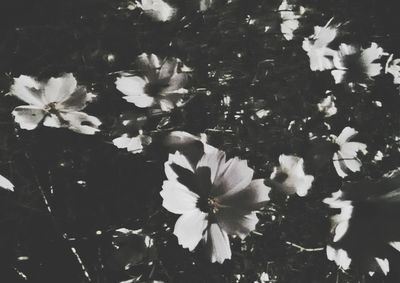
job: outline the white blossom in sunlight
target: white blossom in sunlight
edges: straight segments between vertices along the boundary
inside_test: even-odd
[[[137,2],[136,5],[143,10],[144,13],[148,15],[155,20],[165,22],[171,20],[172,18],[176,13],[176,9],[172,7],[167,3],[161,0],[141,0],[141,3]]]
[[[135,153],[139,153],[143,152],[144,148],[153,142],[151,137],[142,133],[139,133],[139,135],[133,137],[129,137],[127,134],[123,134],[123,135],[117,138],[113,139],[113,144],[117,147],[122,149],[123,148],[130,152]]]
[[[289,195],[296,194],[300,196],[305,196],[311,187],[314,180],[314,177],[310,175],[306,175],[304,171],[304,159],[294,156],[281,154],[279,158],[280,167],[275,167],[270,177],[273,181],[277,183],[277,187],[285,193]]]
[[[85,87],[79,86],[73,74],[69,73],[57,78],[51,78],[46,82],[37,82],[34,78],[23,75],[14,79],[14,83],[11,87],[10,94],[12,94],[30,105],[19,106],[14,109],[12,113],[16,122],[19,124],[22,129],[31,130],[35,129],[42,121],[44,126],[60,128],[67,128],[78,133],[92,135],[99,131],[98,127],[101,125],[100,119],[80,111],[85,108],[88,103],[92,101],[95,95],[87,92]]]
[[[304,39],[302,46],[307,53],[309,57],[310,61],[310,69],[313,71],[321,71],[333,69],[334,65],[333,61],[336,56],[338,56],[338,51],[332,49],[327,46],[336,38],[337,34],[337,28],[335,27],[329,26],[329,22],[325,27],[317,26],[314,27],[314,34],[309,37]]]
[[[338,150],[334,153],[333,158],[333,163],[336,170],[339,176],[343,178],[348,175],[348,171],[355,172],[360,171],[361,166],[362,164],[357,155],[360,152],[366,155],[367,151],[367,145],[363,143],[349,141],[359,133],[356,130],[350,127],[345,127],[341,133],[338,137],[332,135],[333,140],[338,146]]]
[[[125,74],[117,78],[115,82],[117,89],[125,95],[123,98],[127,101],[134,104],[138,107],[143,108],[159,106],[164,111],[170,111],[178,105],[183,97],[188,91],[184,88],[187,83],[189,76],[191,70],[182,63],[180,59],[175,58],[171,58],[161,61],[156,55],[143,53],[138,58],[138,63],[143,73],[142,77],[131,74]]]
[[[339,47],[338,56],[334,57],[334,61],[335,70],[332,70],[331,72],[336,84],[347,82],[362,83],[380,74],[382,68],[381,64],[375,61],[379,59],[385,54],[382,48],[373,42],[369,48],[363,49],[342,43]]]
[[[299,29],[299,20],[298,20],[304,12],[305,11],[304,7],[300,6],[296,12],[295,10],[296,6],[288,4],[287,0],[283,0],[281,4],[278,9],[278,11],[280,15],[282,21],[280,27],[281,27],[281,31],[283,35],[286,40],[292,40],[294,36],[293,34],[295,30]]]
[[[332,95],[330,95],[325,98],[322,99],[317,105],[319,111],[324,114],[325,117],[330,117],[336,114],[337,113],[337,109],[335,105],[335,97]]]
[[[225,153],[207,144],[203,143],[195,136],[191,141],[186,134],[182,139],[182,146],[184,154],[179,151],[169,155],[169,159],[165,164],[165,171],[167,178],[160,193],[163,199],[163,206],[170,212],[181,215],[175,224],[174,233],[177,237],[179,244],[183,247],[193,251],[201,240],[204,242],[211,261],[221,263],[231,258],[231,250],[228,235],[236,235],[243,239],[254,229],[258,221],[255,211],[265,204],[269,199],[270,188],[264,185],[263,179],[253,179],[253,170],[249,168],[246,161],[235,158],[226,161]],[[190,148],[196,144],[202,146],[202,154],[198,156]],[[178,140],[175,132],[172,145],[176,148]]]
[[[396,84],[400,84],[400,59],[394,59],[393,61],[393,54],[388,58],[385,69],[385,73],[390,73],[393,77],[393,83]]]
[[[1,175],[0,176],[0,187],[7,190],[12,191],[14,191],[14,185],[6,178]]]

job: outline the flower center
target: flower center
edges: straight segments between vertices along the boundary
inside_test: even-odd
[[[47,104],[44,110],[52,114],[56,114],[58,113],[57,104],[56,102],[52,102],[48,104]]]
[[[209,197],[207,198],[200,198],[197,204],[198,208],[202,211],[206,213],[213,214],[217,213],[219,209],[221,206],[219,202],[214,198],[213,197]]]
[[[151,82],[150,82],[145,85],[144,92],[148,95],[152,97],[156,97],[160,94],[163,89],[169,86],[169,85],[167,82],[163,81],[159,80],[161,81]]]

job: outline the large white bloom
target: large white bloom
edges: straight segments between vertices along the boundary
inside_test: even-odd
[[[259,208],[269,199],[268,195],[270,190],[264,183],[263,179],[253,180],[253,170],[249,168],[246,161],[235,158],[226,161],[225,153],[204,143],[203,155],[197,159],[195,154],[191,155],[186,145],[193,145],[186,135],[182,140],[186,143],[183,147],[187,156],[178,151],[174,154],[170,154],[169,158],[165,165],[165,172],[168,180],[164,181],[161,193],[163,200],[163,206],[170,212],[181,215],[175,224],[174,233],[177,237],[180,245],[193,251],[200,241],[204,240],[211,261],[221,263],[226,259],[231,259],[231,250],[228,235],[236,235],[243,239],[254,229],[258,221],[255,210]],[[172,142],[176,145],[176,139]]]
[[[43,121],[43,125],[58,128],[63,127],[68,128],[78,133],[92,135],[99,130],[98,128],[101,124],[100,119],[80,111],[96,96],[86,91],[85,87],[79,86],[73,74],[69,73],[57,78],[51,78],[46,82],[37,82],[34,78],[23,75],[14,79],[14,83],[11,87],[10,93],[30,105],[19,106],[14,109],[12,113],[16,122],[19,124],[22,129],[33,130]]]
[[[328,47],[328,46],[335,38],[337,34],[337,28],[329,26],[329,22],[325,27],[317,26],[314,27],[314,34],[309,37],[304,39],[302,47],[307,53],[310,59],[310,69],[313,71],[321,71],[333,69],[334,65],[333,61],[336,56],[338,56],[338,52]]]
[[[0,187],[10,191],[13,191],[14,189],[14,185],[6,178],[1,175],[0,176]]]
[[[338,146],[338,150],[334,153],[333,158],[333,163],[336,170],[339,176],[343,178],[347,176],[348,171],[355,172],[360,171],[362,163],[357,156],[358,152],[365,154],[367,153],[367,145],[363,143],[357,142],[350,142],[351,139],[359,133],[356,130],[350,127],[345,127],[341,133],[338,137],[332,135],[334,141]]]
[[[143,74],[142,76],[129,75],[124,75],[118,78],[115,83],[118,90],[126,96],[122,97],[127,101],[134,104],[138,107],[143,108],[154,106],[158,106],[165,111],[170,111],[179,104],[183,96],[187,91],[185,88],[189,75],[188,71],[190,71],[179,59],[175,58],[165,59],[162,63],[156,55],[143,53],[138,58],[139,65]]]
[[[280,166],[275,168],[270,178],[277,184],[278,189],[282,190],[286,194],[291,195],[295,193],[300,196],[305,196],[310,188],[311,188],[314,177],[310,175],[306,175],[303,168],[304,160],[301,158],[294,156],[281,154],[279,160]]]
[[[331,72],[336,84],[346,82],[359,83],[363,83],[371,78],[380,74],[382,67],[380,63],[374,62],[379,59],[385,54],[382,48],[375,43],[372,43],[370,47],[366,49],[362,49],[354,46],[342,43],[339,47],[338,56],[334,57],[334,64],[336,69],[331,71]]]

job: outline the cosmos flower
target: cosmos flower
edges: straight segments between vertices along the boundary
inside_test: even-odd
[[[307,53],[310,59],[310,69],[313,71],[321,71],[333,69],[334,65],[333,61],[336,56],[338,56],[338,52],[328,47],[328,46],[335,38],[337,34],[337,28],[335,27],[329,26],[329,21],[327,25],[323,27],[319,26],[314,26],[314,34],[309,37],[304,39],[302,46]]]
[[[231,258],[231,250],[228,235],[236,235],[243,239],[254,229],[258,221],[255,210],[264,205],[269,199],[270,188],[264,185],[263,179],[253,179],[253,170],[249,168],[246,161],[235,158],[226,161],[225,153],[207,144],[202,143],[196,137],[190,138],[187,133],[181,140],[182,150],[169,155],[169,159],[165,164],[165,171],[167,178],[160,193],[163,199],[163,206],[170,212],[181,215],[175,224],[174,233],[177,237],[179,244],[183,247],[193,251],[201,240],[204,242],[211,261],[221,263]],[[178,146],[179,142],[176,132],[173,140],[174,146]]]
[[[281,4],[278,9],[280,16],[282,20],[281,25],[281,31],[283,35],[286,40],[292,40],[294,36],[293,32],[299,28],[299,20],[298,20],[305,11],[304,7],[300,6],[298,9],[298,12],[295,12],[295,6],[293,5],[288,4],[287,0],[283,0]]]
[[[19,124],[22,129],[31,130],[35,129],[42,121],[44,126],[60,128],[67,128],[78,133],[92,135],[100,130],[98,128],[101,124],[100,120],[81,111],[96,96],[91,93],[88,93],[85,87],[79,86],[73,74],[69,73],[57,78],[51,78],[46,82],[37,82],[34,78],[23,75],[14,79],[14,83],[11,87],[10,94],[12,94],[30,105],[19,106],[14,109],[12,113],[16,122]]]
[[[393,54],[391,54],[387,61],[385,69],[385,73],[390,73],[393,77],[393,83],[396,84],[400,84],[400,59],[394,59],[393,61]]]
[[[343,178],[347,176],[347,171],[356,172],[360,170],[362,164],[357,156],[358,152],[365,154],[367,153],[366,147],[367,148],[366,144],[358,142],[350,142],[351,139],[359,133],[356,130],[350,127],[347,127],[342,130],[341,134],[337,137],[333,135],[331,136],[338,147],[338,150],[334,153],[333,158],[333,163],[336,170],[339,176]]]
[[[161,0],[141,0],[141,2],[136,2],[136,6],[143,10],[144,13],[149,16],[153,19],[157,21],[160,21],[165,22],[171,20],[176,13],[176,9],[172,7],[167,3]]]
[[[113,143],[116,147],[120,148],[124,148],[128,151],[134,153],[139,153],[143,152],[144,148],[152,142],[152,138],[148,135],[144,135],[141,131],[138,136],[130,137],[126,134],[123,134],[123,135],[117,138],[113,139]]]
[[[337,113],[337,109],[335,106],[335,97],[332,95],[330,95],[320,101],[317,105],[319,111],[324,114],[325,117],[330,117],[336,114]]]
[[[0,187],[10,191],[13,191],[14,189],[14,185],[6,178],[1,175],[0,176]]]
[[[327,247],[327,253],[328,259],[336,262],[341,268],[346,269],[353,265],[365,272],[373,273],[377,271],[387,274],[390,268],[389,263],[391,249],[400,251],[400,227],[398,224],[398,216],[400,212],[400,170],[398,169],[384,175],[380,180],[373,180],[367,179],[363,181],[352,183],[346,183],[341,190],[332,194],[332,197],[325,199],[324,202],[334,209],[339,210],[339,212],[331,217],[332,229],[332,240]]]
[[[311,188],[314,177],[310,175],[306,175],[303,168],[304,160],[301,158],[295,156],[282,154],[279,158],[280,167],[275,167],[270,177],[276,184],[277,188],[285,193],[285,194],[290,195],[296,194],[300,196],[305,196],[310,188]]]
[[[157,55],[143,53],[138,58],[138,63],[143,73],[142,77],[129,74],[124,75],[116,79],[116,88],[126,96],[122,97],[127,101],[134,104],[138,107],[143,108],[158,106],[164,111],[170,111],[178,105],[182,98],[188,91],[184,88],[188,80],[190,70],[177,58],[166,59],[161,62]]]
[[[331,72],[336,84],[347,82],[356,83],[363,83],[380,74],[382,68],[381,64],[374,62],[381,58],[381,56],[385,54],[382,48],[378,47],[377,43],[372,43],[370,47],[366,49],[362,49],[354,46],[342,43],[339,47],[338,56],[334,57],[334,62],[335,70],[332,70]]]

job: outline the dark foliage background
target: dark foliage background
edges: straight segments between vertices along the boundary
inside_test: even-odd
[[[15,194],[0,190],[0,282],[87,282],[70,246],[75,247],[93,282],[118,282],[142,275],[137,282],[157,280],[168,282],[257,282],[262,272],[268,272],[271,282],[298,283],[345,282],[400,282],[399,255],[390,255],[392,270],[386,278],[378,274],[370,278],[355,271],[344,273],[328,260],[324,251],[308,252],[291,246],[288,242],[311,248],[325,247],[329,234],[329,209],[320,201],[340,187],[342,180],[337,175],[330,160],[333,149],[321,136],[339,133],[346,126],[352,126],[360,132],[358,140],[368,144],[369,153],[364,157],[362,171],[352,176],[354,180],[370,177],[375,178],[399,166],[400,95],[389,74],[380,76],[369,89],[353,93],[341,85],[336,85],[328,72],[310,72],[308,57],[301,47],[303,38],[312,34],[314,25],[323,25],[333,16],[338,23],[344,23],[342,38],[344,42],[353,42],[366,46],[374,40],[388,52],[400,56],[399,19],[395,1],[361,0],[300,0],[295,3],[308,8],[293,41],[285,41],[279,29],[280,19],[277,10],[281,1],[252,0],[216,1],[210,9],[202,13],[197,11],[199,3],[194,0],[169,1],[178,9],[178,15],[168,23],[156,22],[139,11],[127,9],[129,2],[117,0],[3,0],[0,5],[0,171],[15,184]],[[233,240],[233,259],[221,265],[209,263],[199,247],[194,254],[181,248],[171,230],[177,217],[162,208],[159,193],[164,178],[163,167],[168,151],[162,146],[161,139],[170,129],[182,129],[194,133],[207,132],[212,144],[234,155],[247,159],[256,172],[257,177],[268,177],[282,152],[304,157],[307,169],[316,179],[310,194],[304,198],[292,197],[287,201],[275,196],[270,206],[261,212],[257,232],[244,241]],[[154,143],[140,156],[115,148],[111,142],[117,133],[120,113],[147,113],[122,100],[114,84],[117,71],[134,69],[135,58],[143,52],[178,57],[194,70],[191,82],[191,101],[183,108],[177,109],[153,131]],[[83,136],[64,129],[39,128],[34,131],[22,131],[14,123],[10,112],[21,102],[7,95],[13,78],[23,74],[43,78],[60,75],[65,72],[73,72],[81,83],[99,95],[97,101],[88,106],[86,110],[103,121],[102,132],[95,136]],[[118,239],[126,245],[122,253],[116,255],[112,243],[115,230],[122,227],[141,230],[155,241],[151,251],[145,250],[140,236]],[[325,90],[331,90],[337,98],[338,114],[325,120],[315,106],[325,95]],[[50,203],[52,214],[48,213],[39,189],[43,189]],[[378,150],[384,153],[383,161],[375,162],[373,158]],[[255,113],[261,109],[269,110],[270,114],[260,118]],[[125,270],[124,265],[130,261],[134,264]],[[271,32],[265,32],[265,25],[271,26]],[[382,107],[377,107],[374,101],[382,101]],[[330,124],[331,131],[324,124],[324,120]],[[310,133],[318,137],[310,141]]]

